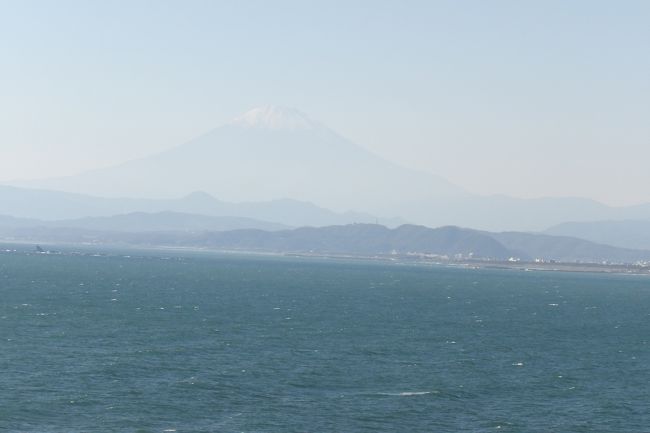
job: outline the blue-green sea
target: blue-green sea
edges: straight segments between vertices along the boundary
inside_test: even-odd
[[[0,431],[5,432],[420,432],[648,432],[650,423],[650,277],[416,266],[392,263],[189,253],[97,250],[98,254],[34,254],[31,247],[15,247],[18,251],[0,252]]]

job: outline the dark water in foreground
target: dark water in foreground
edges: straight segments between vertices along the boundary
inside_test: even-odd
[[[0,432],[554,432],[650,432],[650,279],[641,277],[451,269],[274,258],[194,255],[177,258],[57,256],[0,253]]]

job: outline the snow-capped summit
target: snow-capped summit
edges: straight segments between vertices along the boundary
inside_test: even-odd
[[[85,172],[76,176],[38,181],[22,185],[73,192],[97,194],[108,196],[165,198],[172,196],[184,196],[194,191],[204,191],[220,200],[232,202],[249,202],[270,201],[285,198],[313,203],[339,212],[362,207],[363,211],[376,214],[400,214],[408,217],[421,215],[420,203],[436,203],[437,198],[462,195],[461,189],[434,175],[408,169],[387,161],[341,136],[323,124],[294,109],[272,106],[253,109],[232,121],[185,143],[162,152],[107,168]],[[210,207],[214,199],[195,193],[185,200],[189,205]],[[440,207],[435,207],[435,215],[440,214]]]
[[[255,108],[234,119],[230,125],[276,130],[305,130],[314,129],[319,126],[318,123],[312,120],[305,114],[296,109],[270,105],[266,106]]]

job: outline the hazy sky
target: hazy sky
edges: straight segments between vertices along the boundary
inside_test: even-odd
[[[0,1],[0,181],[75,173],[86,168],[104,166],[174,146],[221,124],[255,106],[273,104],[296,107],[363,146],[404,165],[434,172],[472,191],[487,194],[500,193],[523,197],[580,195],[616,204],[650,201],[650,4],[645,1],[339,1],[110,1]]]

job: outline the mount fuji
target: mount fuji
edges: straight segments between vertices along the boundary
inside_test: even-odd
[[[265,201],[283,198],[312,202],[337,211],[362,209],[369,212],[399,214],[395,210],[414,203],[441,197],[463,195],[462,189],[432,174],[410,170],[385,160],[346,139],[296,109],[268,106],[251,110],[228,123],[184,144],[158,154],[124,163],[113,167],[90,171],[74,176],[36,181],[22,182],[17,185],[104,196],[163,198],[182,196],[200,190],[226,201]]]
[[[161,199],[184,197],[196,191],[203,191],[225,202],[277,202],[285,199],[311,203],[340,213],[354,211],[385,217],[399,217],[409,222],[431,226],[456,225],[494,231],[507,230],[537,231],[568,221],[585,221],[650,218],[650,204],[624,207],[612,207],[585,198],[552,198],[522,199],[503,196],[483,196],[472,194],[434,174],[409,169],[390,162],[355,144],[298,110],[273,106],[254,109],[207,133],[186,143],[157,154],[104,169],[90,171],[68,177],[30,181],[13,182],[14,186],[45,189],[107,197]],[[312,220],[300,222],[294,218],[289,225],[309,224]],[[294,214],[289,208],[283,214]],[[287,223],[285,215],[281,222]]]

